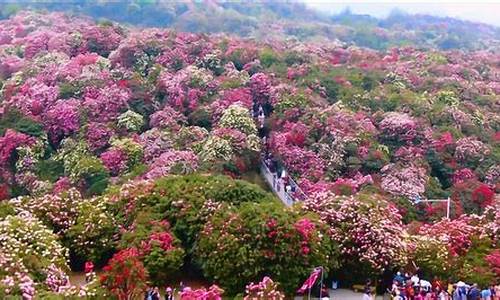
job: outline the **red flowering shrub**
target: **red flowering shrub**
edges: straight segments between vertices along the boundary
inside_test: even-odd
[[[492,203],[494,196],[494,192],[488,185],[480,183],[479,181],[472,179],[457,183],[453,188],[452,199],[460,203],[463,208],[465,213],[481,213],[484,209],[484,208]]]
[[[488,263],[491,269],[496,275],[498,277],[500,277],[500,250],[496,249],[497,250],[493,250],[490,254],[486,256],[486,260]]]
[[[151,220],[151,215],[146,213],[141,213],[129,231],[123,233],[121,247],[136,247],[139,253],[138,258],[143,264],[147,271],[150,280],[157,285],[163,284],[167,281],[172,279],[175,274],[180,270],[183,264],[184,255],[184,251],[180,246],[180,242],[170,230],[170,224],[166,221],[161,221]]]
[[[109,291],[109,292],[120,300],[126,300],[135,299],[141,297],[146,288],[146,283],[148,276],[143,264],[139,259],[140,255],[138,250],[135,248],[129,248],[120,251],[114,255],[103,269],[103,273],[100,277],[100,281]]]
[[[4,184],[0,184],[0,200],[8,199],[9,197],[9,192],[8,185]]]
[[[472,193],[472,201],[476,203],[482,208],[483,208],[491,204],[494,198],[495,194],[493,190],[487,185],[485,184],[480,184]]]
[[[12,155],[18,146],[27,146],[35,142],[35,140],[27,135],[22,133],[20,133],[10,129],[7,129],[3,137],[0,137],[0,169],[8,167],[11,160]]]

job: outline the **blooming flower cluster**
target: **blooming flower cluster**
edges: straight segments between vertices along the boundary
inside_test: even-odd
[[[0,221],[0,267],[2,270],[0,277],[0,287],[5,286],[4,290],[9,295],[14,295],[18,293],[27,299],[32,299],[35,295],[35,280],[39,280],[38,274],[48,272],[54,266],[61,268],[67,269],[66,261],[68,253],[66,248],[62,247],[59,243],[58,238],[36,218],[28,212],[20,212],[17,216],[8,216]]]
[[[354,197],[345,197],[324,193],[307,199],[304,203],[304,209],[318,213],[322,220],[330,226],[330,232],[332,239],[338,242],[342,253],[347,257],[358,259],[363,262],[367,263],[372,267],[379,270],[393,265],[404,264],[406,252],[406,245],[404,241],[405,231],[401,221],[401,217],[396,208],[380,199],[362,199]]]
[[[251,283],[246,286],[246,288],[244,300],[262,300],[266,299],[275,300],[281,300],[285,299],[285,295],[277,289],[277,284],[270,278],[266,276],[262,280],[261,282],[257,283]]]
[[[192,289],[188,287],[183,290],[180,294],[180,299],[183,300],[220,300],[222,299],[221,295],[222,295],[224,291],[219,287],[217,285],[213,285],[208,288],[208,290],[204,288],[193,290]]]

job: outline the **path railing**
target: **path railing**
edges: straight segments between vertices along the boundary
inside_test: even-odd
[[[296,201],[302,201],[306,199],[306,195],[300,188],[294,180],[290,178],[286,179],[286,184],[284,183],[282,178],[279,177],[277,173],[272,173],[264,160],[261,160],[261,172],[264,177],[273,191],[280,199],[285,205],[289,206],[293,205]],[[286,187],[288,185],[290,187],[288,191]]]

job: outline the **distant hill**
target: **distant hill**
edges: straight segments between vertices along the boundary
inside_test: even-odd
[[[27,1],[16,4],[0,4],[0,18],[4,18],[22,8],[31,8],[37,10],[62,11],[87,15],[97,19],[106,19],[146,27],[172,27],[182,31],[209,33],[225,32],[245,37],[254,37],[262,40],[292,38],[304,41],[313,40],[337,40],[348,45],[356,45],[381,50],[396,46],[412,45],[421,48],[434,48],[443,50],[456,49],[468,50],[487,49],[499,50],[500,28],[494,26],[449,18],[421,15],[412,15],[400,12],[391,14],[387,19],[379,19],[366,15],[354,14],[347,10],[341,14],[330,16],[309,8],[298,2],[274,2],[270,1],[258,2],[251,1],[241,2],[230,2],[209,0],[205,1],[167,2],[139,0],[128,3],[100,2],[80,0],[60,3],[51,3]]]

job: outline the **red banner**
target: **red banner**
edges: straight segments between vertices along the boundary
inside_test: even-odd
[[[304,293],[307,290],[311,288],[315,283],[319,276],[321,272],[321,269],[319,268],[315,269],[314,270],[309,277],[303,284],[302,286],[297,292],[300,294]]]

